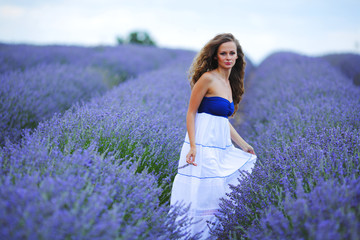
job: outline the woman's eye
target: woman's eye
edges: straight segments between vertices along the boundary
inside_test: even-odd
[[[220,53],[220,55],[225,55],[225,53]]]

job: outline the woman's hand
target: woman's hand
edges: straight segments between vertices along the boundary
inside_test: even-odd
[[[256,155],[254,150],[253,147],[248,144],[244,146],[246,147],[243,148],[244,151],[252,154]]]
[[[186,162],[189,164],[193,164],[191,165],[197,166],[196,162],[195,164],[196,148],[190,148],[190,149],[187,155],[186,156]]]
[[[256,155],[254,150],[252,146],[251,146],[246,142],[245,141],[237,132],[230,122],[229,121],[230,128],[230,132],[231,138],[243,151]]]

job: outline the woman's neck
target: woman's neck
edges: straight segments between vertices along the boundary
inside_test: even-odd
[[[229,79],[230,73],[231,73],[231,69],[226,69],[218,67],[216,70],[215,68],[215,70],[221,78],[225,80],[226,81],[230,80]]]

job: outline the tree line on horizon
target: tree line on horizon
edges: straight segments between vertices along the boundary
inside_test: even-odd
[[[156,44],[154,40],[153,40],[148,32],[144,31],[133,31],[129,33],[129,34],[125,39],[119,36],[116,37],[116,41],[117,45],[130,44],[135,44],[151,46],[156,46]]]

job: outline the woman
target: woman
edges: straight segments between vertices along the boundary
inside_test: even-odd
[[[239,135],[227,119],[235,114],[244,91],[244,76],[245,66],[244,55],[237,39],[231,34],[221,34],[216,36],[206,44],[194,60],[190,70],[190,83],[192,90],[186,118],[187,132],[180,156],[178,172],[174,180],[171,198],[171,205],[180,202],[190,205],[189,215],[193,220],[194,224],[187,230],[193,235],[201,231],[203,239],[210,236],[208,221],[215,223],[216,219],[215,214],[219,207],[220,198],[225,197],[225,193],[229,190],[228,184],[238,184],[237,179],[240,175],[238,170],[243,170],[251,172],[256,160],[254,149]],[[241,149],[233,147],[232,141],[238,145]]]

